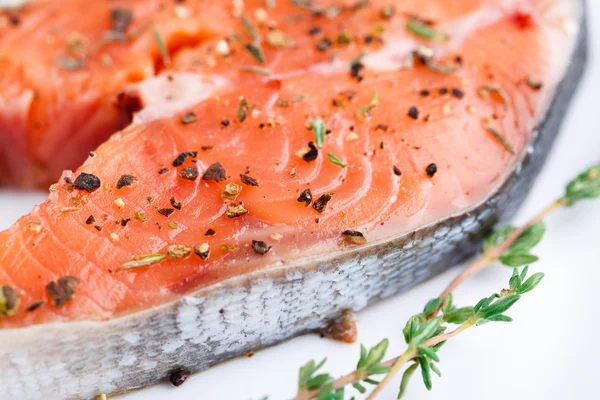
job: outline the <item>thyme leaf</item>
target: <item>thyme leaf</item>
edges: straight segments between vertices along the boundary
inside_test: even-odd
[[[339,166],[343,168],[344,168],[348,165],[343,162],[337,157],[331,153],[328,153],[328,159],[334,164]]]
[[[516,153],[515,152],[512,146],[504,136],[495,128],[489,125],[484,125],[484,129],[493,135],[502,145],[510,154],[514,155]]]
[[[414,34],[422,38],[429,40],[447,40],[448,36],[435,30],[428,25],[415,19],[411,19],[406,25],[407,29]]]
[[[313,120],[312,125],[313,133],[314,131],[315,142],[318,148],[322,148],[324,146],[325,138],[325,127],[324,122],[319,118],[317,118]]]
[[[170,56],[164,39],[159,30],[155,27],[153,29],[153,36],[154,38],[161,55],[163,64],[166,66],[169,66],[171,62]]]

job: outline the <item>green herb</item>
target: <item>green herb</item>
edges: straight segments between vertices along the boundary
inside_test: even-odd
[[[244,121],[247,117],[250,110],[250,108],[248,104],[246,99],[243,97],[240,99],[240,103],[236,111],[236,118],[240,123]]]
[[[134,214],[134,218],[143,223],[144,222],[148,219],[146,218],[145,214],[141,211],[139,211]]]
[[[545,224],[540,222],[530,226],[522,232],[513,244],[501,255],[498,258],[502,263],[508,266],[515,267],[532,263],[538,260],[537,256],[531,254],[530,250],[540,242],[545,232]],[[502,242],[512,233],[517,229],[512,226],[503,226],[485,238],[483,244],[483,250],[484,252],[498,245]]]
[[[416,35],[428,40],[448,40],[448,35],[440,33],[433,29],[429,26],[419,21],[412,19],[406,25],[407,29]]]
[[[358,116],[362,119],[367,119],[370,117],[370,113],[372,109],[378,105],[378,94],[377,92],[373,92],[370,104],[366,106],[360,107],[357,111]]]
[[[256,66],[245,65],[240,67],[240,71],[247,72],[251,72],[268,76],[272,76],[273,75],[272,71],[266,68],[263,68]]]
[[[253,58],[258,62],[262,64],[264,64],[266,61],[265,57],[264,52],[261,46],[257,43],[258,44],[247,44],[245,48],[249,51]]]
[[[17,291],[14,287],[5,285],[6,286],[0,286],[0,317],[8,317],[16,314],[19,304],[19,295]]]
[[[319,363],[317,365],[314,360],[310,360],[308,363],[301,367],[299,371],[298,386],[298,390],[300,391],[317,389],[322,387],[331,380],[331,376],[328,374],[323,374],[315,375],[318,370],[325,364],[326,358]]]
[[[171,62],[170,56],[165,42],[164,39],[159,31],[155,26],[153,29],[153,35],[156,43],[161,55],[164,66],[169,66]]]
[[[367,389],[362,383],[377,385],[366,400],[375,399],[382,389],[407,363],[414,361],[404,372],[398,395],[399,400],[405,394],[407,386],[417,368],[421,368],[421,376],[425,386],[429,391],[432,387],[432,373],[442,376],[436,363],[440,360],[438,352],[447,341],[470,327],[483,325],[492,322],[509,322],[513,320],[505,313],[527,293],[536,288],[545,276],[539,272],[529,276],[529,266],[524,266],[521,272],[514,266],[506,288],[481,299],[473,306],[458,307],[454,305],[452,293],[461,283],[496,260],[509,265],[516,264],[520,265],[527,260],[538,260],[530,252],[540,241],[545,231],[542,219],[553,211],[564,206],[569,206],[583,199],[600,197],[600,165],[596,165],[576,177],[567,186],[565,195],[551,203],[522,227],[504,226],[493,232],[484,239],[483,254],[453,280],[439,297],[434,298],[427,302],[422,312],[413,316],[407,321],[403,330],[403,335],[408,347],[406,351],[398,357],[382,362],[388,346],[388,340],[385,339],[369,351],[362,345],[356,370],[334,381],[328,374],[321,374],[322,378],[316,381],[316,389],[309,389],[307,384],[299,385],[299,391],[294,400],[307,400],[317,398],[337,399],[346,385],[350,385],[361,393],[366,393]],[[317,366],[311,361],[305,368],[303,383],[313,378],[315,371],[323,366],[324,361]],[[373,380],[370,375],[387,374],[381,382]],[[456,329],[446,332],[447,324],[458,324]]]
[[[188,112],[188,113],[181,117],[181,123],[185,125],[190,124],[197,122],[197,120],[196,116],[194,112]]]
[[[600,196],[600,165],[597,165],[583,172],[568,184],[566,191],[565,198],[569,205],[572,205],[576,202],[582,199],[591,199]]]
[[[515,153],[514,149],[508,141],[498,130],[491,126],[485,124],[484,129],[493,135],[503,146],[510,154],[514,155]]]
[[[539,90],[543,87],[543,83],[540,81],[535,79],[529,75],[528,75],[526,79],[526,82],[528,86],[535,90]]]
[[[250,20],[246,15],[242,15],[241,17],[242,25],[246,34],[247,34],[250,39],[255,40],[259,39],[259,35],[258,30],[254,24]]]
[[[72,57],[68,56],[64,54],[59,54],[58,58],[56,60],[56,65],[64,69],[71,70],[77,70],[83,68],[83,67],[85,63],[84,61],[80,59],[76,59]]]
[[[491,85],[481,86],[480,91],[484,93],[489,92],[498,94],[501,98],[504,104],[505,111],[509,108],[510,104],[510,98],[506,92],[501,88],[497,86]]]
[[[165,254],[156,253],[154,254],[148,254],[140,256],[135,257],[119,266],[116,271],[119,271],[129,269],[134,269],[149,266],[158,263],[166,258]]]
[[[424,66],[433,72],[444,74],[449,74],[455,72],[460,68],[457,66],[434,64],[435,51],[433,48],[425,46],[420,46],[413,52],[413,56],[417,58]]]
[[[319,118],[317,118],[313,120],[312,125],[313,133],[314,131],[315,142],[318,148],[322,148],[324,146],[325,138],[325,127],[324,122]]]
[[[348,165],[344,163],[341,160],[331,153],[328,153],[328,157],[329,159],[332,163],[341,167],[344,168]]]

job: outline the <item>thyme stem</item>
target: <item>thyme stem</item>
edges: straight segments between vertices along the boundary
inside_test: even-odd
[[[548,215],[554,211],[568,204],[568,201],[564,196],[551,203],[526,223],[512,232],[502,242],[495,246],[490,248],[479,257],[468,267],[457,276],[446,288],[440,296],[442,301],[439,307],[428,318],[436,317],[446,297],[465,281],[479,272],[489,265],[509,249],[511,245],[515,243],[520,236],[527,228],[540,222]],[[399,361],[392,368],[392,369],[376,387],[366,400],[372,400],[391,380],[400,370],[406,361],[397,360]],[[447,335],[451,335],[467,328],[468,321],[455,330]],[[439,338],[435,337],[429,340]]]
[[[548,215],[554,211],[568,204],[566,197],[561,197],[550,204],[526,223],[508,235],[504,241],[486,251],[452,281],[442,293],[441,297],[442,301],[462,283],[483,269],[498,258],[501,255],[512,245],[527,228],[540,222]],[[438,307],[433,316],[437,315],[440,308]]]
[[[419,349],[409,348],[401,355],[388,360],[379,364],[379,366],[392,368],[392,370],[376,388],[366,400],[372,400],[383,387],[383,383],[388,379],[392,379],[394,371],[397,372],[407,363],[416,357]],[[425,346],[430,347],[447,340],[455,336],[474,325],[473,321],[469,319],[453,331],[436,336],[429,339],[422,344]],[[364,375],[353,372],[339,378],[333,382],[334,389],[338,389],[355,382],[358,382],[366,378]],[[321,390],[320,388],[309,391],[299,392],[293,400],[310,400],[316,398]]]

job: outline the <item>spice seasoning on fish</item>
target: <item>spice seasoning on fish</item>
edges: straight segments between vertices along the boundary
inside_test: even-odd
[[[178,210],[181,210],[182,204],[182,203],[175,200],[176,199],[172,197],[170,200],[170,205],[171,203],[172,207]]]
[[[158,263],[166,258],[166,254],[155,253],[157,254],[148,254],[134,257],[117,268],[117,272],[122,270],[133,269],[149,266]]]
[[[266,63],[266,59],[264,53],[264,51],[258,42],[253,44],[248,44],[245,46],[246,50],[250,53],[255,60],[261,64],[265,64]]]
[[[196,180],[199,174],[198,169],[195,167],[185,167],[180,171],[179,176],[184,179],[189,180]]]
[[[324,122],[319,118],[317,118],[312,121],[312,127],[317,147],[321,148],[324,146],[325,138],[325,127]]]
[[[175,210],[172,208],[162,208],[158,210],[158,213],[166,217],[169,217]]]
[[[332,44],[331,40],[327,38],[322,38],[316,45],[316,49],[322,52],[327,52],[330,48],[332,45]]]
[[[40,232],[42,228],[42,224],[39,222],[33,221],[28,224],[28,230],[31,232],[39,233]]]
[[[479,93],[480,97],[485,98],[489,97],[491,93],[495,93],[503,100],[505,110],[507,110],[510,104],[510,98],[506,92],[501,88],[497,86],[490,85],[486,85],[479,88]]]
[[[75,180],[73,183],[73,186],[78,189],[87,191],[91,193],[100,188],[101,182],[99,178],[95,175],[82,172]]]
[[[464,91],[463,93],[460,89],[454,88],[451,91],[452,95],[456,98],[458,99],[462,99],[464,96]]]
[[[409,109],[408,116],[411,118],[416,120],[417,118],[418,120],[419,113],[416,107],[414,106],[413,106]]]
[[[431,178],[436,174],[437,170],[437,165],[434,163],[430,163],[426,168],[426,173],[429,178]]]
[[[146,221],[147,219],[145,215],[142,211],[139,211],[134,214],[134,218],[142,223]]]
[[[230,200],[235,200],[235,199],[239,193],[239,188],[236,184],[229,182],[226,186],[222,194],[221,195],[223,199]]]
[[[206,231],[205,236],[210,236],[215,235],[216,231],[211,228],[210,228]]]
[[[111,10],[110,16],[111,20],[111,26],[113,31],[116,32],[122,33],[126,31],[132,21],[133,15],[132,11],[128,9],[119,7]]]
[[[122,219],[120,223],[122,227],[128,226],[127,225],[131,219],[132,218],[125,218],[127,219]]]
[[[101,232],[102,230],[102,226],[98,225],[95,225],[94,227],[97,231]]]
[[[313,209],[320,213],[324,212],[328,203],[331,199],[332,198],[332,194],[330,193],[326,193],[322,195],[313,203]]]
[[[167,168],[163,168],[159,170],[158,173],[160,175],[161,175],[165,174],[169,172],[169,169]]]
[[[373,92],[370,104],[366,106],[360,107],[357,111],[358,117],[364,120],[370,118],[370,113],[372,109],[378,105],[378,94],[377,92]]]
[[[122,175],[118,181],[115,188],[120,189],[124,187],[135,186],[138,182],[138,180],[135,176],[131,175]]]
[[[0,286],[0,317],[6,317],[10,316],[15,315],[18,309],[19,301],[19,296],[17,291],[11,286],[4,285],[6,286]]]
[[[187,370],[181,368],[171,372],[169,375],[169,380],[173,385],[177,387],[180,386],[186,381],[190,374]]]
[[[177,158],[172,162],[172,165],[175,167],[181,166],[187,158],[188,157],[188,153],[186,152],[179,154]]]
[[[80,283],[79,278],[72,276],[65,276],[60,278],[55,282],[51,282],[46,285],[46,289],[52,300],[52,304],[58,308],[62,307],[67,301],[71,301],[76,290]]]
[[[204,260],[207,259],[210,253],[209,244],[207,243],[203,243],[194,247],[194,253]]]
[[[225,119],[221,120],[221,124],[224,128],[225,127],[229,126],[230,122],[228,119]]]
[[[491,126],[487,125],[483,127],[485,128],[484,129],[493,135],[503,146],[509,153],[514,155],[515,153],[514,149],[508,141],[498,130]]]
[[[313,197],[310,189],[306,189],[304,190],[303,190],[297,199],[298,202],[304,202],[306,207],[308,207],[311,203],[313,199]]]
[[[380,15],[383,19],[388,20],[392,19],[395,14],[395,7],[392,5],[387,5],[383,7],[380,12]]]
[[[429,40],[447,40],[448,36],[435,30],[425,23],[416,19],[412,19],[407,23],[406,28],[414,34],[422,38]]]
[[[252,240],[252,246],[255,253],[262,255],[266,254],[271,248],[271,246],[267,245],[264,241],[260,241]]]
[[[194,112],[190,112],[186,114],[181,118],[181,123],[184,125],[191,124],[197,122],[197,120],[196,116]]]
[[[321,28],[317,26],[314,26],[309,29],[308,34],[311,36],[315,36],[321,33]]]
[[[191,253],[191,249],[187,246],[178,244],[176,244],[168,246],[167,251],[168,257],[174,259],[178,259],[183,258],[187,256]]]
[[[359,61],[355,61],[351,63],[350,68],[350,76],[360,82],[363,78],[362,71],[363,73],[364,65]],[[351,97],[348,98],[351,99]]]
[[[226,171],[219,161],[209,166],[204,173],[202,177],[203,180],[210,180],[218,182],[226,179],[227,175]]]
[[[253,186],[258,187],[259,185],[258,181],[255,179],[245,174],[240,174],[241,182],[249,186]]]
[[[153,36],[154,38],[161,55],[163,64],[166,66],[169,66],[171,61],[168,48],[167,47],[163,37],[162,36],[159,30],[155,27],[154,29],[153,27]]]
[[[367,241],[362,232],[350,230],[346,230],[342,232],[342,234],[346,241],[352,244],[356,244],[361,245],[366,243]]]
[[[121,199],[123,198],[116,198],[113,202],[113,203],[117,208],[122,209],[125,207],[125,202]]]
[[[40,300],[41,301],[36,301],[30,304],[26,309],[27,312],[31,312],[37,309],[43,305],[44,303],[44,302]]]
[[[228,205],[228,207],[226,211],[226,216],[230,218],[234,218],[239,217],[249,212],[248,211],[248,210],[244,208],[242,204],[238,203],[239,204],[232,204]]]
[[[305,153],[302,157],[304,161],[309,162],[314,161],[318,156],[318,150],[316,146],[315,146],[313,142],[309,142],[308,145],[310,149],[307,153]]]
[[[239,105],[236,111],[236,118],[240,123],[245,121],[247,117],[250,110],[250,108],[248,104],[246,98],[242,97],[241,96]]]
[[[343,162],[337,157],[331,153],[328,153],[328,157],[329,161],[336,165],[342,167],[340,168],[344,168],[348,165]]]
[[[526,79],[526,82],[528,86],[535,90],[539,90],[543,87],[543,83],[540,81],[533,78],[532,76],[528,75]]]
[[[398,176],[400,176],[402,173],[400,169],[396,166],[394,164],[393,169],[393,173]]]

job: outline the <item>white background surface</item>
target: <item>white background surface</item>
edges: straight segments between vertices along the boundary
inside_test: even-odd
[[[543,270],[547,276],[535,291],[525,296],[509,313],[516,321],[508,324],[494,323],[470,330],[451,341],[440,351],[442,378],[434,376],[433,391],[428,394],[416,373],[407,393],[407,399],[477,399],[496,400],[600,399],[599,370],[600,347],[594,333],[598,328],[597,288],[600,284],[600,201],[583,203],[572,209],[561,211],[547,220],[548,233],[536,251],[541,260],[532,266],[532,271]],[[349,372],[355,367],[360,344],[344,345],[309,335],[257,353],[251,358],[239,358],[192,377],[178,389],[165,384],[124,396],[119,400],[255,400],[267,394],[270,400],[289,399],[295,392],[298,367],[311,359],[329,358],[325,368],[335,376]],[[582,169],[600,160],[600,60],[595,50],[600,49],[600,0],[588,0],[591,55],[588,70],[548,162],[517,218],[520,223],[561,193],[565,182]],[[386,336],[390,339],[389,357],[399,355],[405,347],[401,331],[408,317],[421,310],[427,300],[436,296],[459,270],[460,266],[404,294],[372,306],[358,314],[359,341],[370,347]],[[455,303],[467,305],[506,286],[511,269],[498,265],[488,269],[461,287],[455,294]],[[5,228],[45,198],[45,194],[0,191],[0,227]],[[381,399],[395,399],[399,382],[399,378],[382,394]]]

